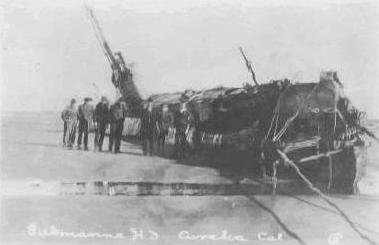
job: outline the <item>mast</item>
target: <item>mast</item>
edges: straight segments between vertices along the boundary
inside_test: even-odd
[[[127,67],[124,58],[120,52],[113,53],[108,43],[105,38],[102,30],[93,10],[89,6],[85,5],[87,11],[88,17],[93,28],[95,36],[99,43],[102,50],[110,65],[112,70],[112,82],[116,88],[116,97],[123,97],[124,100],[129,100],[133,103],[135,103],[142,100],[138,90],[133,80],[133,75],[131,69]]]
[[[246,56],[241,47],[239,47],[239,49],[245,61],[246,65],[246,66],[248,70],[251,74],[252,75],[252,79],[256,86],[260,85],[259,84],[256,79],[255,73],[252,67],[251,63],[252,62],[248,60]]]
[[[89,6],[85,5],[85,7],[87,11],[88,16],[94,31],[96,39],[97,39],[103,52],[107,59],[110,63],[111,67],[114,67],[116,62],[115,63],[115,58],[103,34],[102,30],[96,17],[93,11]]]

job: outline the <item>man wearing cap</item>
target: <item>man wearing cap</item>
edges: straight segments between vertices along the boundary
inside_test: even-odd
[[[108,119],[109,109],[108,101],[106,97],[102,96],[100,102],[96,105],[95,114],[94,118],[95,118],[96,125],[95,130],[96,130],[95,135],[95,148],[97,147],[100,152],[102,151],[102,147],[105,135],[107,125],[109,121]]]
[[[79,128],[79,132],[77,144],[78,145],[78,149],[81,149],[82,137],[84,133],[84,150],[88,150],[88,139],[89,123],[93,122],[93,118],[94,110],[93,106],[90,104],[91,98],[86,97],[83,104],[79,106],[78,112]]]
[[[66,107],[65,108],[61,113],[61,117],[64,122],[63,144],[71,148],[75,140],[76,129],[77,119],[76,100],[71,98],[70,105]]]
[[[120,149],[122,134],[126,112],[126,106],[125,102],[117,101],[111,106],[110,111],[110,124],[109,145],[109,152],[113,152],[113,145],[114,147],[114,153],[120,153]]]

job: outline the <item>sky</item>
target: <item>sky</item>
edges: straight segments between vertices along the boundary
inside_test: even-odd
[[[61,110],[73,97],[80,101],[86,96],[97,98],[103,94],[114,99],[115,93],[110,81],[111,69],[98,44],[84,8],[84,2],[93,8],[112,50],[122,52],[126,61],[133,69],[137,86],[143,96],[161,92],[209,88],[222,85],[237,87],[252,80],[237,48],[242,47],[252,62],[259,82],[264,84],[272,79],[288,78],[297,82],[318,82],[320,70],[336,70],[345,88],[345,93],[357,107],[368,112],[369,116],[379,118],[379,83],[377,78],[379,69],[379,5],[373,1],[332,1],[210,0],[109,0],[105,1],[85,0],[6,0],[2,3],[1,62],[1,107],[3,111],[48,111]]]

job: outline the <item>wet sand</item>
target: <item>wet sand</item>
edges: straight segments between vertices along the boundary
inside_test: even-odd
[[[125,153],[118,155],[88,151],[67,150],[60,145],[61,137],[61,122],[57,113],[21,114],[4,114],[2,118],[1,155],[1,209],[0,244],[229,244],[233,243],[252,244],[273,244],[266,240],[271,236],[278,241],[277,244],[298,244],[302,241],[306,244],[344,244],[369,244],[358,236],[336,211],[325,203],[318,196],[308,195],[293,196],[289,195],[259,195],[236,193],[209,193],[205,195],[152,195],[138,196],[63,193],[55,192],[54,184],[65,182],[69,183],[103,181],[174,183],[196,183],[212,185],[232,185],[234,181],[222,175],[215,168],[179,164],[173,160],[157,157],[142,157],[140,146],[123,142],[121,150]],[[366,173],[360,184],[362,194],[351,196],[335,196],[331,197],[351,218],[358,229],[379,244],[379,199],[377,184],[379,169],[377,163],[378,155],[377,146],[373,145],[365,156],[367,164]],[[97,238],[71,237],[81,232],[83,237],[91,233],[112,234],[123,233],[125,238]],[[52,226],[72,235],[62,236],[47,232]],[[133,240],[133,231],[143,232],[144,236]],[[37,228],[41,234],[31,232],[31,228]],[[94,135],[90,135],[89,141],[92,145]],[[237,236],[242,239],[246,241],[238,241]]]

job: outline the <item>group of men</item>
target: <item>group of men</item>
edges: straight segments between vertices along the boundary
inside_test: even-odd
[[[120,101],[117,101],[110,106],[107,98],[103,96],[95,108],[90,102],[93,100],[90,98],[84,98],[84,102],[76,108],[76,100],[72,99],[69,106],[68,106],[62,111],[61,116],[64,123],[63,144],[70,149],[72,149],[75,143],[76,133],[78,130],[77,147],[78,150],[82,149],[82,142],[84,146],[84,150],[88,151],[88,135],[91,123],[94,125],[95,132],[94,149],[101,152],[107,126],[110,125],[109,142],[108,150],[115,153],[119,153],[120,149],[124,120],[126,116],[127,110],[126,104]]]
[[[84,150],[88,151],[88,135],[91,123],[94,125],[95,130],[94,149],[101,152],[106,130],[109,124],[110,125],[108,150],[119,154],[125,117],[128,109],[125,103],[118,101],[110,106],[107,98],[103,96],[95,108],[91,105],[92,98],[85,98],[83,103],[76,108],[76,100],[72,99],[70,105],[65,108],[61,115],[64,125],[63,144],[72,150],[75,143],[76,133],[78,131],[77,145],[77,149],[82,149],[82,142],[84,146]],[[183,158],[188,151],[190,141],[196,145],[197,121],[195,114],[188,110],[186,103],[182,103],[180,109],[171,112],[167,104],[163,105],[161,111],[153,110],[153,103],[147,100],[141,113],[141,120],[140,135],[142,142],[143,155],[152,155],[157,152],[161,154],[165,154],[165,140],[171,128],[175,136],[175,142],[174,155],[178,158]],[[157,150],[153,149],[156,144]]]
[[[162,112],[153,111],[153,103],[149,101],[144,105],[144,109],[141,114],[141,129],[142,149],[144,155],[153,155],[154,151],[154,145],[157,145],[157,152],[165,154],[165,140],[170,128],[174,129],[175,139],[174,156],[177,158],[183,158],[188,151],[189,150],[190,142],[195,146],[197,145],[198,125],[198,118],[192,111],[188,110],[186,103],[182,103],[179,110],[174,110],[174,112],[170,112],[167,104],[162,105]]]

